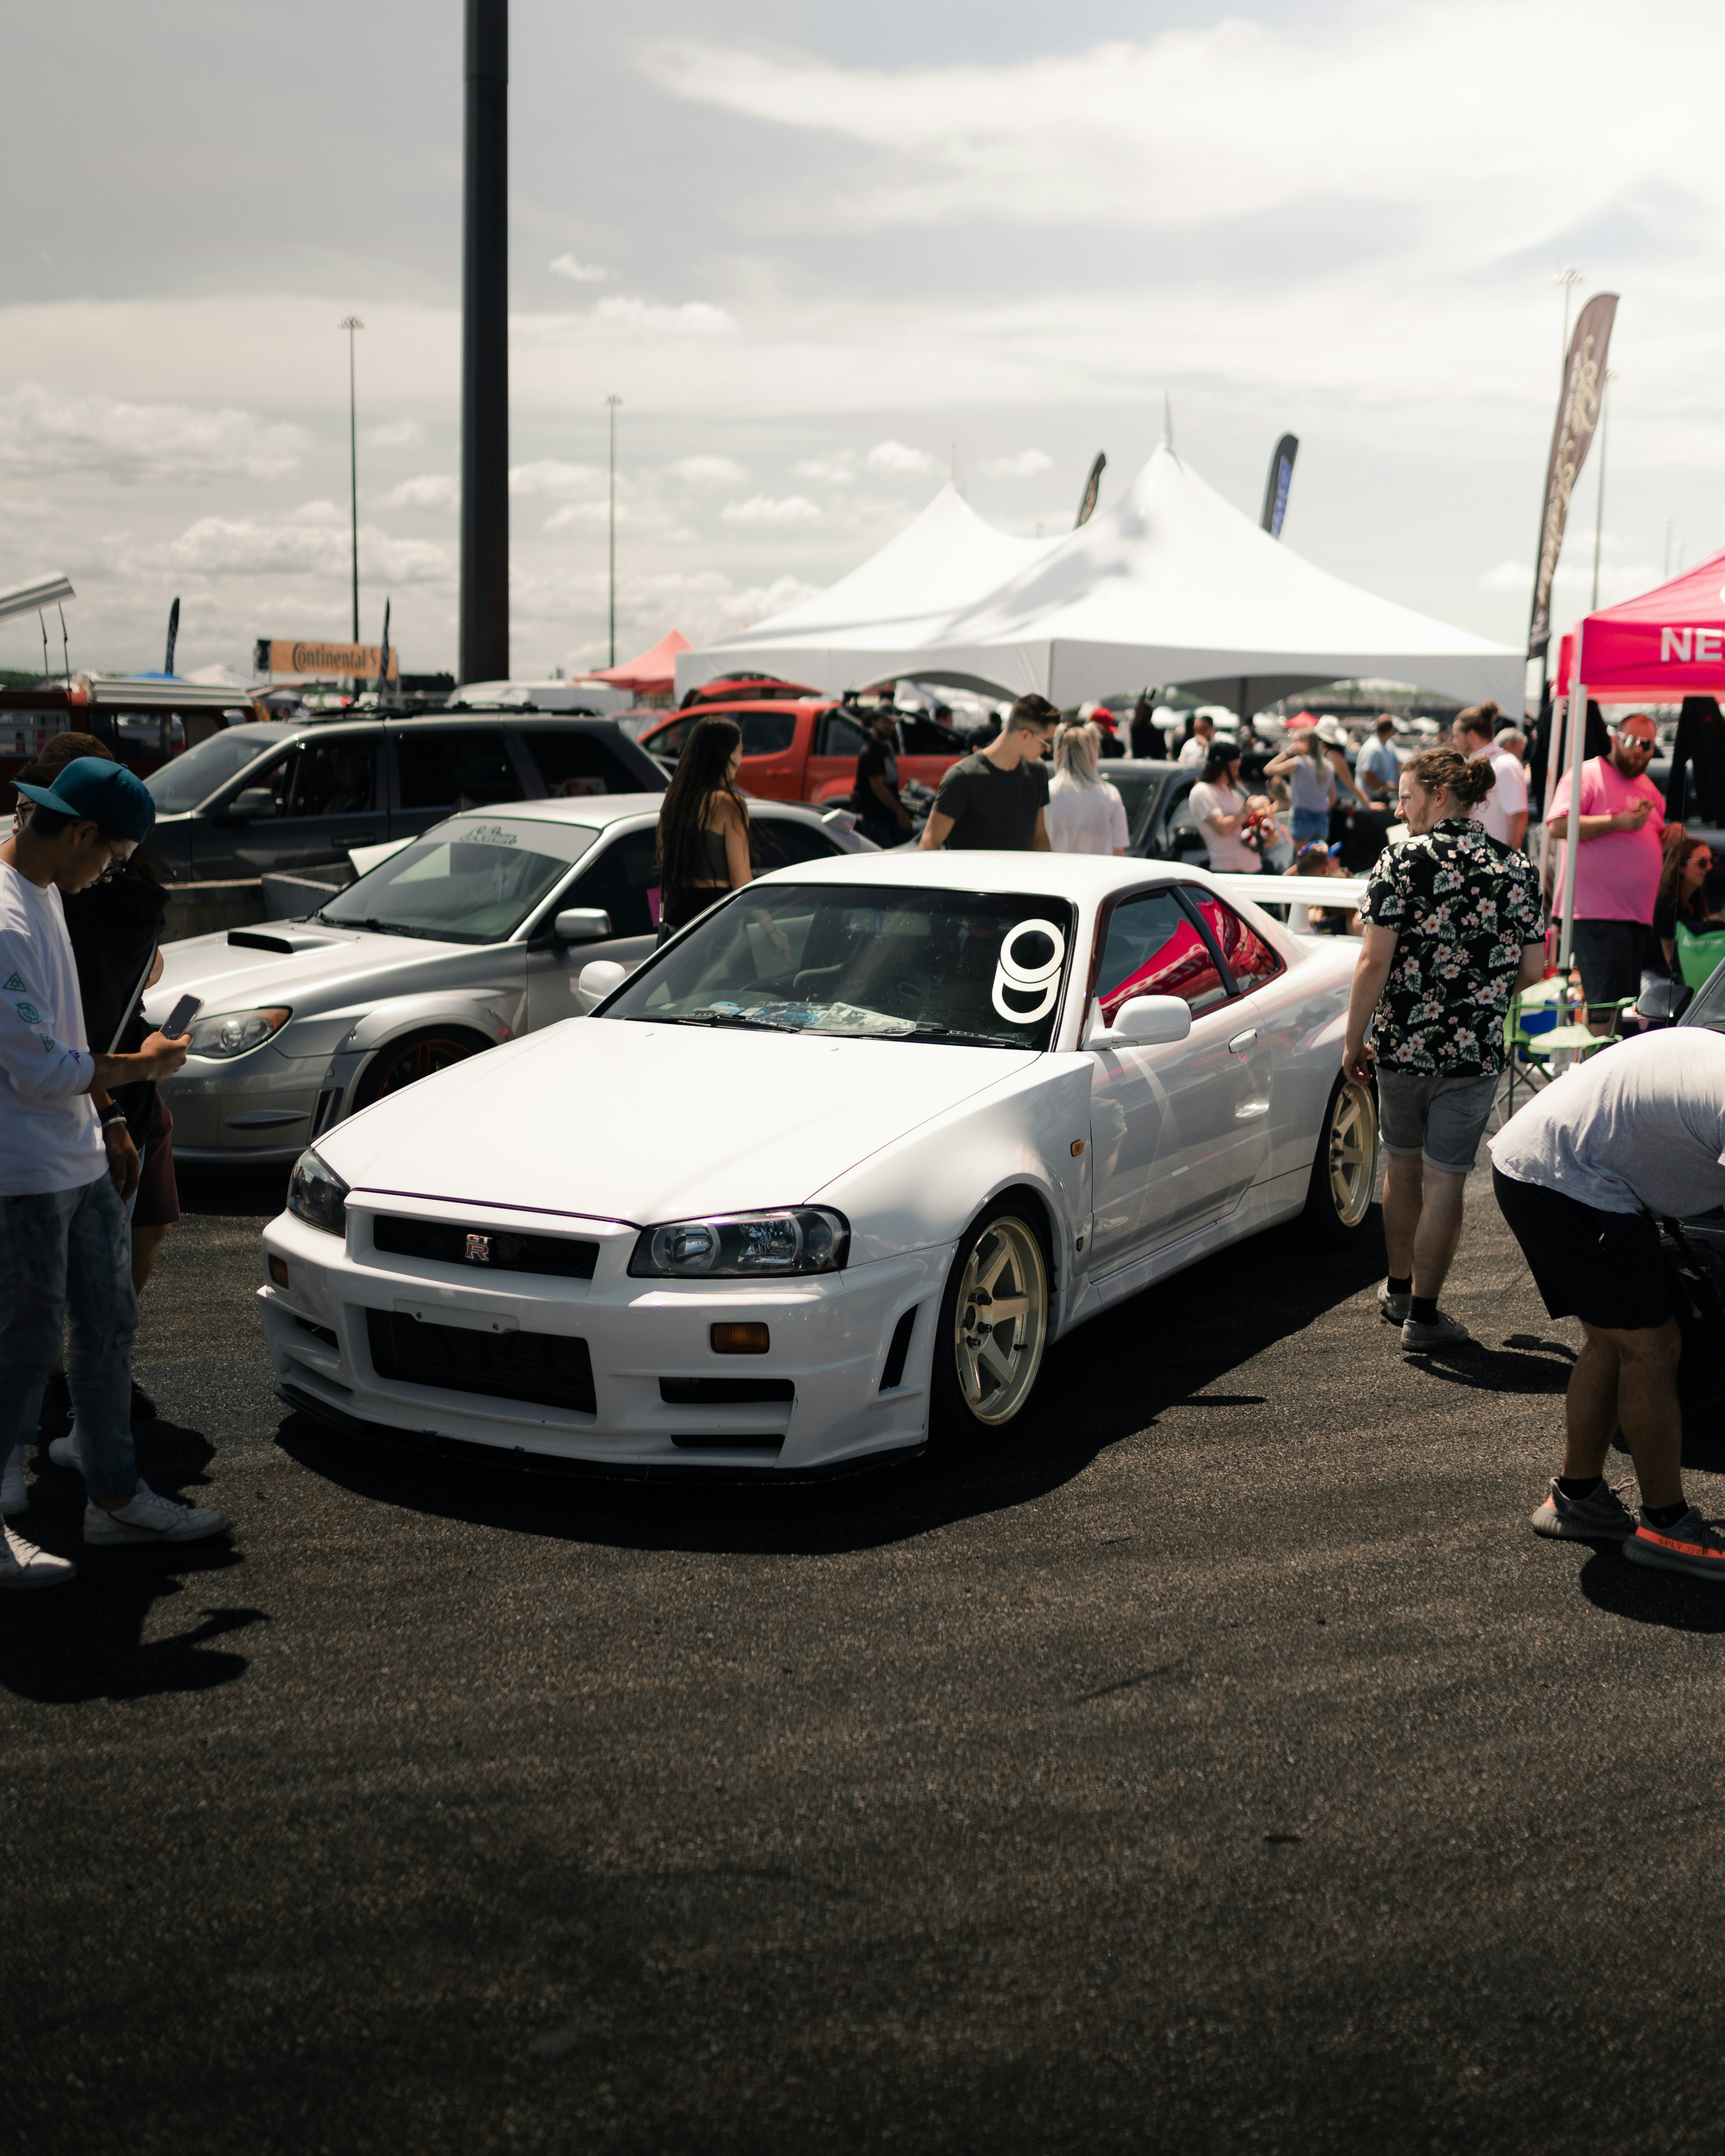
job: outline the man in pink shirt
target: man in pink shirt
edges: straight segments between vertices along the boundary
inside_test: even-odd
[[[1638,996],[1662,866],[1663,805],[1658,789],[1645,774],[1657,745],[1654,721],[1645,714],[1633,713],[1615,728],[1609,756],[1590,759],[1583,766],[1580,812],[1575,819],[1580,850],[1577,860],[1573,949],[1595,1030],[1607,1031],[1611,1014],[1598,1009]],[[1569,837],[1570,778],[1566,771],[1554,791],[1548,829],[1554,840]],[[1553,915],[1560,911],[1566,885],[1568,844],[1558,850]]]

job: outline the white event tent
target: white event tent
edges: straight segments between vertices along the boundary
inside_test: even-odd
[[[790,676],[833,693],[893,675],[983,683],[1015,695],[1036,690],[1064,706],[1146,685],[1178,685],[1254,711],[1277,698],[1342,679],[1384,678],[1471,702],[1493,698],[1511,712],[1522,709],[1524,655],[1361,590],[1316,567],[1266,533],[1194,474],[1163,440],[1123,497],[1081,528],[1053,541],[1023,542],[993,531],[948,488],[898,540],[824,595],[678,661],[679,690],[741,666]],[[1019,556],[990,586],[954,587],[982,568],[988,556],[981,536]],[[905,572],[879,578],[880,602],[871,613],[842,596],[866,592],[900,547]],[[922,603],[913,609],[906,588],[921,580]],[[949,548],[947,575],[938,578],[934,557]]]

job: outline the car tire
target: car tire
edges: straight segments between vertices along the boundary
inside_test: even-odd
[[[1375,1093],[1373,1087],[1342,1077],[1332,1090],[1321,1125],[1303,1216],[1307,1229],[1318,1240],[1335,1245],[1353,1241],[1366,1225],[1376,1184],[1378,1150],[1378,1125]]]
[[[931,1404],[931,1439],[938,1450],[950,1453],[980,1451],[999,1441],[1026,1405],[1037,1382],[1048,1342],[1050,1310],[1050,1262],[1045,1229],[1030,1204],[1009,1197],[989,1208],[961,1238],[942,1298],[935,1336]],[[983,1315],[992,1305],[977,1301],[978,1293],[1013,1304],[1010,1314],[988,1325]]]
[[[442,1069],[463,1060],[493,1045],[480,1035],[457,1026],[431,1027],[417,1029],[382,1046],[367,1064],[356,1091],[355,1110],[367,1106]]]

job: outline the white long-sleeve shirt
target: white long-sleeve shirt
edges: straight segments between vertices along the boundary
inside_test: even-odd
[[[0,860],[0,1196],[34,1195],[82,1187],[105,1171],[105,1152],[90,1087],[95,1067],[85,1033],[77,972],[58,889],[42,889]]]

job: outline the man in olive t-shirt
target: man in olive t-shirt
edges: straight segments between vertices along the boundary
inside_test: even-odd
[[[997,739],[987,747],[952,764],[944,775],[919,844],[926,850],[944,846],[955,850],[1051,850],[1043,813],[1050,789],[1042,760],[1060,718],[1059,711],[1045,698],[1031,694],[1015,701]]]

